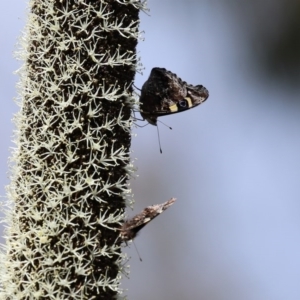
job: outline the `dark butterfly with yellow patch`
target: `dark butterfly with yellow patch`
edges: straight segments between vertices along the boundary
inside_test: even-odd
[[[174,204],[176,200],[175,198],[171,198],[171,199],[165,202],[165,203],[154,205],[147,207],[141,212],[132,218],[124,222],[120,230],[120,235],[121,239],[125,242],[129,241],[135,238],[139,231],[145,226],[152,220],[163,212],[169,207]]]
[[[200,85],[193,86],[183,81],[175,74],[163,68],[153,68],[148,79],[144,84],[141,90],[140,103],[140,110],[141,116],[151,124],[156,126],[158,117],[181,112],[195,107],[201,104],[208,98],[209,94],[208,90],[204,86]]]

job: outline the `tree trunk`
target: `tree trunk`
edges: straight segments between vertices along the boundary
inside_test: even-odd
[[[131,111],[134,102],[131,85],[137,68],[136,47],[138,38],[139,10],[145,9],[144,2],[135,0],[31,0],[28,20],[19,55],[25,62],[20,70],[19,97],[20,111],[15,118],[17,128],[15,137],[16,148],[13,152],[11,174],[11,183],[8,189],[8,204],[12,209],[7,215],[6,248],[1,257],[1,286],[0,299],[115,299],[122,294],[119,284],[123,270],[124,256],[121,251],[120,227],[123,221],[125,207],[131,200],[128,180],[133,171],[130,159],[131,127],[132,122]]]

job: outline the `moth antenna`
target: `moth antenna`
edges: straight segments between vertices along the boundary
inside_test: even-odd
[[[148,11],[150,10],[148,8],[147,11],[145,10],[143,10],[144,13],[150,17],[151,15],[148,13],[146,12]]]
[[[171,131],[172,129],[173,128],[163,122],[159,120],[156,120],[161,123],[165,126],[169,128]]]
[[[162,153],[162,151],[160,139],[159,130],[158,125],[157,127],[158,139],[160,151],[161,155]]]
[[[134,240],[132,240],[133,243],[139,258],[142,263],[142,259],[138,250],[135,244]]]

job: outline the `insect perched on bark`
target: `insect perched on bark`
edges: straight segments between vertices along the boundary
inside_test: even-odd
[[[140,103],[140,110],[141,116],[151,124],[156,126],[158,117],[181,112],[195,107],[201,104],[208,98],[209,94],[208,90],[204,86],[200,85],[193,86],[183,81],[175,74],[163,68],[154,67],[152,70],[148,79],[144,84],[141,90]]]
[[[171,199],[164,203],[150,206],[146,207],[144,210],[132,218],[124,222],[121,228],[120,236],[123,241],[126,242],[131,240],[135,238],[140,230],[145,226],[152,220],[163,212],[169,207],[174,204],[176,200],[175,198],[171,198]]]

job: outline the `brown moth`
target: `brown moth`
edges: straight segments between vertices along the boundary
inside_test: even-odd
[[[158,117],[181,112],[195,107],[201,104],[208,98],[209,94],[208,90],[204,86],[200,85],[193,86],[183,81],[175,74],[163,68],[154,67],[152,70],[148,79],[142,86],[140,100],[140,110],[141,116],[151,124],[156,126]]]
[[[132,218],[124,222],[121,228],[120,236],[123,241],[126,242],[131,240],[135,238],[140,230],[145,226],[152,220],[163,212],[169,207],[174,204],[176,200],[174,197],[166,202],[161,204],[154,205],[146,207],[145,209],[138,214]]]

